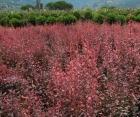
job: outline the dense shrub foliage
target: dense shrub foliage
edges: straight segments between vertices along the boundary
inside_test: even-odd
[[[36,17],[36,20],[37,24],[42,25],[44,25],[46,18],[43,16],[40,16]]]
[[[61,16],[57,17],[56,21],[59,23],[64,23],[64,16]]]
[[[93,20],[99,24],[101,24],[105,21],[102,20],[104,20],[104,16],[101,14],[96,14],[95,12]]]
[[[21,25],[21,20],[20,20],[16,18],[12,18],[9,22],[10,27],[11,26],[14,26],[16,29],[16,27],[20,27],[22,24]]]
[[[106,20],[110,25],[114,23],[116,23],[117,19],[116,15],[112,13],[108,13],[106,16]]]
[[[73,14],[78,20],[82,17],[81,16],[79,12],[78,11],[74,11]]]
[[[46,20],[47,25],[48,24],[52,24],[56,23],[56,18],[53,16],[49,16]]]
[[[140,13],[138,16],[137,14],[136,21],[140,22]]]
[[[87,20],[92,20],[93,17],[92,12],[91,10],[86,10],[84,13],[84,18]]]
[[[118,15],[118,17],[117,21],[121,23],[122,25],[127,23],[127,20],[125,16],[123,15]]]
[[[11,19],[14,18],[15,18],[19,20],[21,19],[21,15],[18,13],[12,13],[7,16]]]
[[[9,24],[9,18],[7,17],[2,17],[0,21],[0,24],[3,26],[5,26]]]
[[[0,27],[0,116],[3,117],[78,117],[117,117],[124,116],[135,117],[140,116],[140,61],[140,24],[131,22],[127,25],[120,26],[119,24],[114,24],[110,25],[106,24],[99,25],[91,22],[79,22],[74,25],[63,25],[59,24],[49,25],[44,24],[44,26],[36,25],[38,26],[29,26],[21,28],[16,28]]]
[[[63,16],[64,20],[63,18],[63,23],[65,24],[69,24],[76,23],[77,22],[77,18],[74,16],[70,14]]]
[[[120,23],[121,25],[128,24],[129,20],[130,21],[140,22],[140,18],[139,11],[140,11],[137,7],[137,9],[120,9],[113,7],[103,7],[97,10],[88,9],[80,10],[66,10],[68,11],[60,10],[48,10],[46,9],[38,11],[33,11],[27,12],[29,11],[14,12],[10,12],[0,13],[0,25],[5,26],[10,26],[10,20],[13,18],[20,20],[26,19],[26,24],[30,24],[34,25],[34,26],[39,24],[44,25],[44,23],[48,20],[47,18],[51,16],[54,17],[55,17],[55,22],[61,23],[65,23],[65,19],[66,20],[67,20],[66,22],[70,22],[66,24],[71,24],[76,22],[79,21],[86,21],[95,22],[99,24],[107,23],[111,25],[115,23]],[[23,26],[21,22],[21,25],[17,25],[20,27]]]
[[[32,14],[30,16],[29,14],[28,21],[28,22],[32,24],[32,25],[36,25],[36,16]]]

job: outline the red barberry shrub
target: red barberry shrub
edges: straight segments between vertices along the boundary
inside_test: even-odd
[[[0,91],[1,89],[0,98],[0,116],[5,117],[11,116],[22,117],[52,117],[56,116],[65,117],[98,117],[109,116],[113,117],[118,116],[139,116],[140,82],[140,65],[139,61],[140,57],[140,35],[139,31],[140,24],[131,22],[131,24],[121,26],[118,24],[109,25],[105,24],[100,25],[92,23],[80,22],[76,24],[64,26],[60,24],[39,26],[29,26],[21,28],[6,28],[0,27]]]

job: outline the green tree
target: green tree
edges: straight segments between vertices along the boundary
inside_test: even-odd
[[[81,18],[80,12],[78,11],[74,11],[73,14],[78,20]]]
[[[87,10],[84,12],[84,16],[86,20],[92,20],[93,16],[92,15],[92,10]]]
[[[12,18],[9,22],[10,26],[14,26],[15,28],[18,27],[22,26],[22,24],[21,20],[20,20],[16,18]]]
[[[54,2],[50,2],[46,4],[46,8],[53,10],[55,10],[55,3]]]
[[[21,6],[21,8],[19,9],[24,10],[29,10],[31,7],[31,9],[35,9],[35,7],[29,4],[28,4]]]
[[[9,24],[9,17],[6,16],[4,17],[0,20],[0,24],[3,26],[5,26]]]
[[[36,20],[37,24],[42,25],[44,25],[46,18],[45,16],[40,16],[36,17]]]
[[[68,10],[73,9],[73,5],[64,1],[58,1],[54,2],[50,2],[46,4],[46,8],[47,8],[51,10]]]
[[[104,19],[103,15],[98,13],[95,13],[93,19],[96,23],[102,24]]]
[[[56,23],[56,18],[53,16],[49,16],[46,20],[47,25],[48,24],[52,24]]]
[[[106,22],[110,24],[111,25],[115,23],[116,23],[117,19],[116,15],[113,13],[108,13],[106,16]]]
[[[13,12],[15,13],[11,13],[7,16],[11,19],[14,18],[21,20],[19,19],[22,19],[21,15],[19,13]]]
[[[118,15],[117,17],[117,21],[121,23],[122,26],[123,24],[127,23],[127,18],[123,15]]]
[[[77,22],[77,18],[73,15],[69,14],[69,15],[64,16],[64,23],[65,25],[75,23]]]
[[[30,23],[35,26],[36,24],[36,16],[32,14],[28,16],[28,19],[29,23]]]

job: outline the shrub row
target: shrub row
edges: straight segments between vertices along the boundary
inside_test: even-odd
[[[112,8],[102,8],[98,10],[95,11],[95,10],[88,9],[84,10],[63,11],[43,11],[37,12],[39,11],[33,12],[25,12],[27,11],[21,12],[15,12],[9,13],[11,12],[5,13],[0,13],[0,25],[5,26],[13,26],[15,27],[20,26],[24,26],[29,23],[33,25],[39,24],[40,25],[44,25],[45,23],[49,24],[53,24],[57,22],[66,24],[70,24],[75,23],[79,20],[86,21],[93,21],[97,23],[101,24],[104,22],[106,22],[110,24],[116,23],[120,23],[123,24],[127,23],[131,20],[133,20],[137,22],[140,22],[140,10],[138,9],[133,10],[131,9],[115,9],[114,7]]]
[[[39,25],[44,25],[45,23],[48,24],[53,24],[57,22],[64,23],[65,25],[75,23],[77,22],[77,17],[72,14],[68,13],[65,13],[61,15],[57,15],[56,13],[52,13],[48,15],[48,14],[43,13],[39,15],[32,13],[28,14],[26,17],[20,16],[24,14],[22,14],[17,13],[13,14],[3,15],[3,17],[0,17],[0,25],[5,26],[9,26],[20,27],[24,26],[28,24],[30,24],[34,25],[34,26],[38,24]]]

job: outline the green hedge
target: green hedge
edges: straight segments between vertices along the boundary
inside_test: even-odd
[[[140,14],[136,17],[136,21],[139,22],[140,22]]]
[[[89,9],[83,10],[52,10],[54,11],[49,10],[35,11],[30,12],[26,11],[16,12],[4,12],[0,13],[0,25],[3,26],[11,26],[11,25],[16,27],[20,26],[26,26],[27,24],[36,25],[44,25],[44,23],[51,24],[57,23],[56,22],[65,24],[66,25],[70,24],[75,23],[79,20],[84,21],[91,21],[101,24],[105,22],[109,24],[119,23],[122,25],[129,22],[131,20],[138,22],[140,22],[140,9],[121,9],[110,7],[103,7],[103,8],[96,10]]]
[[[16,18],[12,18],[9,22],[10,27],[11,26],[14,26],[16,28],[17,27],[21,27],[22,25],[20,20]]]
[[[56,21],[59,23],[64,23],[64,16],[61,16],[57,17]]]
[[[52,24],[56,23],[56,18],[53,16],[49,16],[46,20],[47,25],[48,24]]]
[[[65,25],[75,23],[77,22],[77,18],[73,15],[69,14],[69,15],[64,16],[64,21],[63,22]]]
[[[122,25],[128,22],[126,21],[128,20],[124,15],[118,15],[117,18],[117,22],[120,22],[121,24]]]
[[[10,21],[9,17],[5,16],[7,17],[3,17],[0,21],[0,25],[4,26],[8,26],[9,24],[9,19]]]
[[[108,13],[105,18],[107,23],[109,23],[111,25],[117,22],[117,16],[113,13]]]
[[[46,17],[42,16],[37,16],[36,19],[36,23],[40,25],[44,25],[45,21],[46,21]]]
[[[20,20],[21,27],[22,26],[26,26],[28,24],[28,20],[27,19],[24,19]]]
[[[81,18],[80,12],[78,11],[74,11],[73,14],[78,20]]]
[[[97,23],[102,24],[104,19],[103,15],[98,13],[99,14],[94,14],[93,21],[95,21]]]
[[[52,16],[56,18],[58,17],[58,14],[55,12],[53,12],[49,15]]]
[[[93,16],[92,15],[92,11],[88,10],[87,9],[84,13],[84,18],[87,20],[92,20]]]
[[[10,19],[15,18],[20,20],[21,19],[22,19],[21,15],[18,13],[10,13],[9,16]]]
[[[35,26],[36,24],[36,16],[32,14],[28,16],[28,22],[33,25]]]

